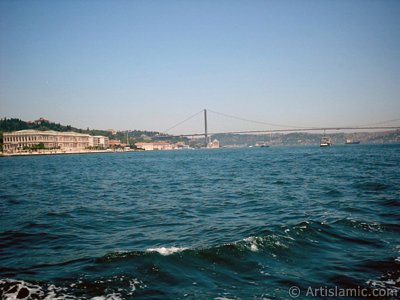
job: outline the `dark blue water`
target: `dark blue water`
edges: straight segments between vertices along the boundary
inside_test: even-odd
[[[326,148],[312,147],[289,147],[129,153],[18,157],[0,158],[0,292],[3,298],[99,299],[290,299],[289,288],[296,285],[301,291],[300,298],[306,298],[305,291],[310,287],[366,288],[369,292],[383,288],[398,292],[400,284],[400,145],[351,145]]]

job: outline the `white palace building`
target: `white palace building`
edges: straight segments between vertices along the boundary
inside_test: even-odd
[[[44,149],[59,149],[63,151],[79,151],[84,150],[91,146],[99,146],[104,148],[108,148],[108,138],[101,136],[91,136],[87,134],[72,132],[41,131],[38,130],[23,130],[7,133],[3,133],[3,151],[11,153],[20,152],[27,149],[31,149],[40,144],[42,144]]]

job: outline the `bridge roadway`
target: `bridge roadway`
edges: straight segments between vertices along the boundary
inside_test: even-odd
[[[307,128],[285,129],[258,130],[240,131],[221,132],[207,133],[209,136],[219,134],[253,134],[270,133],[297,132],[320,131],[328,131],[351,130],[400,130],[400,126],[369,126],[365,127],[318,127],[320,128],[315,127]],[[204,136],[206,133],[194,133],[192,134],[170,135],[166,134],[164,135],[160,135],[157,137],[191,137]]]
[[[396,121],[400,121],[400,119],[389,120],[373,124],[367,124],[363,126],[354,126],[322,127],[300,127],[288,125],[276,124],[252,120],[240,117],[218,112],[211,110],[204,109],[194,114],[182,121],[178,123],[166,130],[160,135],[157,137],[190,137],[205,136],[205,143],[207,143],[207,136],[219,134],[253,134],[272,133],[295,132],[326,131],[353,130],[399,130],[400,126],[383,126],[380,124],[390,123]],[[252,123],[257,124],[261,124],[265,126],[277,126],[283,128],[281,129],[251,130],[245,131],[213,132],[208,132],[207,119],[207,111],[211,112],[217,115],[233,119]],[[168,134],[167,132],[188,121],[197,116],[204,112],[204,132],[202,133],[182,134],[178,135]]]

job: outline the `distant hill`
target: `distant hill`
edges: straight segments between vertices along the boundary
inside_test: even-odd
[[[272,146],[275,145],[316,145],[320,143],[320,139],[323,134],[309,133],[302,132],[300,133],[289,133],[287,134],[275,133],[263,135],[259,134],[258,135],[252,134],[221,134],[213,135],[211,139],[216,139],[220,142],[222,146],[248,146],[265,143]],[[326,135],[330,137],[333,144],[344,144],[348,138],[359,142],[365,144],[398,143],[400,143],[400,130],[392,130],[394,131],[376,132],[339,133],[327,133]]]
[[[221,134],[213,135],[211,139],[218,139],[222,146],[247,146],[265,143],[269,145],[314,145],[319,144],[322,134],[300,132],[284,134],[276,133],[263,135],[249,134]],[[16,118],[0,119],[0,147],[3,141],[2,137],[4,132],[8,132],[28,129],[39,130],[69,131],[89,134],[106,136],[110,139],[119,140],[126,144],[126,131],[113,132],[108,130],[88,129],[82,129],[70,126],[52,122],[43,118],[30,122],[24,121]],[[326,133],[331,139],[333,144],[344,144],[348,138],[358,141],[364,144],[400,143],[400,130],[392,130],[394,131],[376,132],[360,132],[348,134],[346,133]],[[161,140],[173,142],[182,141],[189,143],[189,139],[162,135],[158,132],[152,131],[134,130],[129,132],[129,143],[133,146],[136,142]],[[197,147],[202,146],[203,142],[200,138],[199,140],[190,142],[192,146]]]

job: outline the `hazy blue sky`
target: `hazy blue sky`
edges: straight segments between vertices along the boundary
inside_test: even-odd
[[[0,116],[32,120],[42,116],[51,120],[80,127],[100,128],[164,130],[202,109],[207,108],[224,113],[267,122],[300,126],[331,126],[369,124],[400,117],[400,1],[339,0],[335,1],[255,1],[250,0],[148,1],[2,1],[0,3]],[[210,113],[210,131],[265,128],[269,127],[226,119]],[[175,132],[199,131],[202,126],[200,116],[177,128]]]

